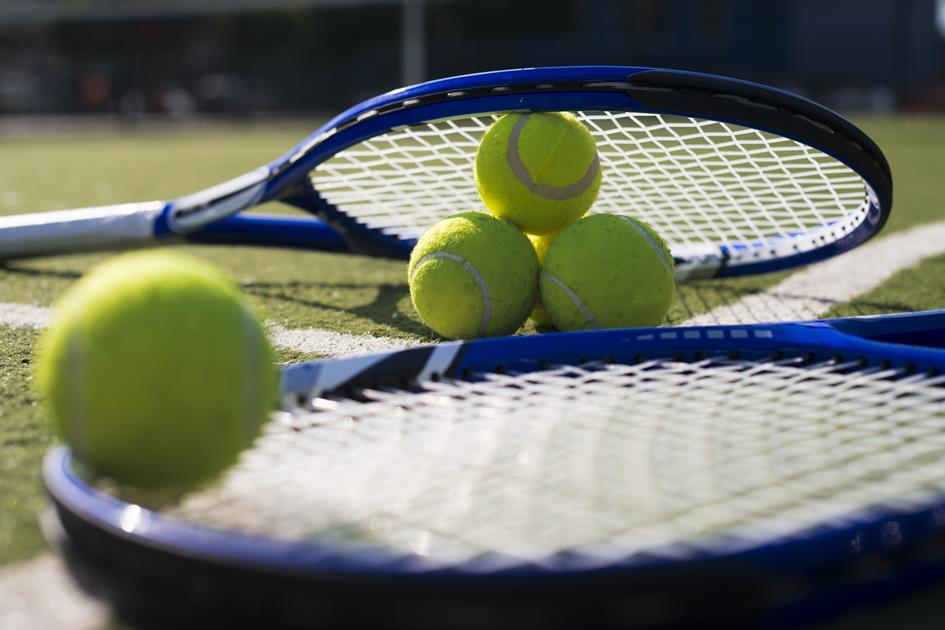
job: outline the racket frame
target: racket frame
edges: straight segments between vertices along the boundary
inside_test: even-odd
[[[724,535],[637,551],[605,544],[565,550],[536,562],[495,554],[486,554],[455,564],[379,547],[279,540],[192,525],[121,501],[91,486],[75,471],[69,449],[57,446],[48,454],[43,467],[58,542],[77,563],[109,572],[118,590],[152,582],[150,563],[175,572],[222,580],[220,598],[234,595],[226,588],[270,593],[274,601],[319,592],[329,610],[350,615],[364,597],[414,613],[433,600],[450,614],[490,605],[514,626],[547,613],[575,614],[567,603],[577,597],[580,614],[604,627],[649,618],[630,614],[662,601],[704,606],[694,617],[783,620],[816,616],[850,602],[864,601],[890,592],[889,573],[896,573],[896,585],[914,585],[942,575],[945,568],[945,497],[879,508],[868,507],[815,527],[767,539]],[[528,372],[559,361],[576,364],[612,360],[643,361],[658,358],[698,362],[713,357],[799,357],[813,365],[825,360],[899,372],[945,374],[945,310],[921,313],[799,323],[616,330],[486,339],[306,364],[284,369],[283,394],[291,405],[305,405],[314,398],[398,384],[409,387],[417,379],[475,378],[480,371],[503,373]],[[662,614],[678,613],[675,607],[655,607]],[[931,341],[934,347],[903,345]],[[745,597],[728,598],[733,588]]]
[[[125,247],[144,245],[153,238],[177,238],[206,243],[247,243],[356,252],[405,260],[415,242],[367,225],[328,202],[310,183],[308,172],[348,147],[391,130],[448,118],[513,111],[624,111],[699,118],[740,125],[798,141],[842,162],[866,182],[869,205],[864,221],[852,227],[839,223],[833,227],[842,232],[816,246],[799,248],[794,235],[761,243],[744,242],[676,253],[677,280],[763,273],[819,261],[858,246],[883,227],[892,206],[892,182],[889,167],[881,151],[863,132],[835,113],[799,96],[750,82],[690,72],[619,66],[586,66],[506,70],[438,80],[389,92],[344,111],[271,164],[206,190],[157,206],[161,202],[142,203],[140,216],[94,217],[70,225],[63,216],[24,215],[0,219],[0,259],[91,249],[99,245]],[[307,221],[290,217],[235,216],[243,209],[273,200],[283,201],[320,218]]]
[[[755,83],[692,72],[634,67],[589,66],[515,70],[469,75],[435,81],[381,95],[342,113],[269,167],[274,174],[273,191],[277,196],[290,169],[301,165],[306,172],[344,149],[390,130],[436,120],[468,116],[485,112],[594,110],[635,112],[685,116],[735,124],[786,137],[816,149],[846,164],[866,182],[870,205],[866,218],[848,234],[810,250],[789,254],[794,244],[785,241],[783,253],[763,255],[756,242],[720,246],[717,253],[701,252],[697,260],[676,257],[678,279],[725,277],[763,273],[808,264],[842,253],[865,242],[885,225],[892,203],[892,180],[889,166],[879,147],[853,124],[837,114],[805,98]],[[325,200],[313,187],[307,185],[286,201],[319,216],[345,237],[354,251],[393,258],[407,259],[415,241],[385,234],[383,230],[371,229]],[[751,252],[759,259],[753,262],[734,255]]]

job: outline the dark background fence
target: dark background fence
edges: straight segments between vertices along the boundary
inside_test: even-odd
[[[234,116],[328,112],[399,85],[435,77],[511,67],[590,64],[643,65],[698,70],[755,80],[797,91],[844,111],[945,111],[945,0],[562,0],[558,1],[436,0],[7,0],[0,2],[0,115],[105,113],[117,116],[224,114]]]

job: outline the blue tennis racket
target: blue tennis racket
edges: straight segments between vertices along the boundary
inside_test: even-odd
[[[44,479],[52,501],[45,527],[84,584],[109,597],[126,616],[238,627],[287,627],[535,628],[798,623],[911,586],[945,571],[945,310],[924,313],[785,324],[615,330],[485,339],[292,366],[283,371],[282,407],[257,443],[222,480],[171,502],[133,502],[107,481],[88,476],[63,446],[53,449],[45,460]]]
[[[390,92],[344,111],[274,162],[226,183],[170,202],[152,202],[0,218],[0,260],[84,250],[131,247],[181,239],[206,243],[246,243],[356,252],[405,259],[420,234],[446,215],[483,208],[473,182],[473,162],[481,135],[499,114],[511,111],[574,111],[596,137],[604,179],[593,211],[630,214],[651,224],[667,241],[676,259],[678,280],[766,272],[820,260],[859,245],[880,229],[890,212],[892,189],[889,167],[881,151],[863,132],[836,114],[806,99],[753,83],[695,73],[634,67],[557,67],[492,72],[435,81]],[[318,220],[241,212],[275,199],[318,216]]]

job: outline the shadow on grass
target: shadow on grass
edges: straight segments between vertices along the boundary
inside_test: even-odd
[[[85,273],[80,271],[62,270],[39,269],[17,266],[14,261],[0,261],[0,271],[23,276],[36,277],[57,278],[67,280],[75,280],[81,277]]]
[[[337,312],[343,312],[413,336],[430,337],[432,332],[421,323],[401,313],[398,309],[398,304],[410,292],[407,283],[390,284],[328,283],[293,281],[283,282],[250,282],[243,285],[246,290],[255,296],[284,301],[307,307],[312,307]],[[312,290],[324,291],[359,290],[372,290],[376,290],[373,301],[355,306],[341,306],[328,300],[298,297],[297,292]],[[391,317],[396,312],[399,317]]]

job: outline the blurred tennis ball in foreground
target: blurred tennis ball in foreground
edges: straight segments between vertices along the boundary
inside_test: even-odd
[[[221,271],[205,261],[175,253],[143,252],[120,255],[93,269],[64,294],[55,311],[53,325],[42,335],[37,355],[37,384],[49,403],[61,436],[69,443],[76,457],[98,473],[141,488],[170,488],[188,486],[213,477],[229,466],[257,435],[274,405],[277,379],[273,353],[261,323],[235,283]]]
[[[441,336],[455,339],[512,334],[521,326],[534,306],[537,295],[538,261],[534,250],[525,235],[513,225],[480,212],[465,212],[440,221],[424,234],[411,253],[408,270],[411,299],[422,320]]]
[[[653,326],[661,324],[671,305],[675,291],[673,258],[661,237],[647,224],[625,216],[609,214],[594,214],[580,220],[562,231],[548,250],[540,276],[540,293],[542,302],[555,326],[561,330],[578,330],[606,328]]]
[[[548,250],[557,236],[557,232],[546,235],[527,235],[530,241],[535,249],[540,265],[544,265],[544,260]],[[547,312],[544,308],[539,298],[534,308],[529,317],[537,326],[547,328],[553,326],[553,322]]]
[[[572,113],[513,113],[502,116],[485,133],[480,143],[475,162],[475,179],[478,190],[487,207],[495,216],[512,221],[530,234],[547,234],[556,232],[585,214],[597,196],[601,181],[601,169],[595,142],[590,132]]]

